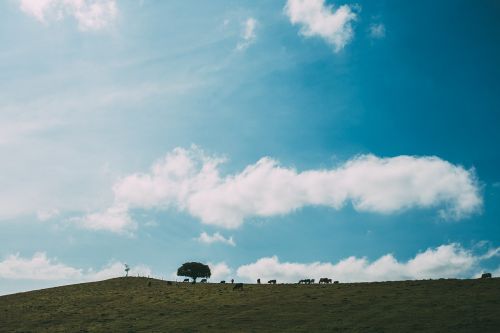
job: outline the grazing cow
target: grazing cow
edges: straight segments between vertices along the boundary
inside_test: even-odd
[[[261,281],[259,277],[257,280],[257,284],[261,284]]]
[[[310,284],[314,282],[314,279],[302,279],[304,280],[300,280],[299,283],[300,284]]]
[[[276,280],[274,278],[273,280],[269,280],[268,283],[269,284],[276,284]]]
[[[303,279],[301,280],[299,280],[298,284],[305,284],[305,281],[307,280]]]
[[[243,283],[236,283],[233,288],[233,290],[240,289],[238,290],[243,290]]]
[[[222,284],[225,284],[226,282],[227,281],[223,280],[219,282]]]
[[[332,279],[326,278],[320,278],[319,283],[319,284],[326,283],[324,284],[332,283]]]
[[[481,278],[484,278],[482,279],[487,278],[492,278],[492,274],[490,273],[483,273],[481,276]]]
[[[339,283],[339,281],[335,281],[332,283],[337,284]]]
[[[189,278],[187,278],[182,281],[184,282],[189,282]]]

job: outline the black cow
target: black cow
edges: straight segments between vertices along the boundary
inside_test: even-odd
[[[332,279],[326,278],[320,278],[319,283],[320,284],[324,283],[327,284],[332,283]]]
[[[273,280],[269,280],[268,283],[269,284],[276,284],[277,281],[274,279]]]
[[[226,282],[227,281],[223,280],[219,282],[222,284],[225,284]]]
[[[189,278],[187,278],[182,281],[184,282],[189,282]]]
[[[490,273],[483,273],[481,276],[481,278],[484,278],[482,279],[487,278],[492,278],[492,274]]]
[[[233,288],[233,290],[240,289],[238,290],[243,290],[243,283],[236,283]]]
[[[339,283],[339,281],[335,281],[332,283],[337,284]]]
[[[257,280],[257,284],[261,284],[261,281],[259,277]]]
[[[205,278],[201,280],[200,283],[207,283],[207,279]]]

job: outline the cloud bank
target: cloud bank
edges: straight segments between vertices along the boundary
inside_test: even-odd
[[[453,243],[446,245],[442,245],[436,248],[430,248],[405,262],[398,261],[392,254],[387,254],[372,262],[364,258],[349,257],[336,263],[324,263],[318,262],[306,263],[280,262],[277,256],[262,258],[251,264],[240,266],[237,270],[238,277],[246,281],[254,281],[258,278],[265,279],[277,279],[281,282],[296,282],[301,279],[327,277],[344,282],[357,282],[386,281],[440,278],[470,278],[477,275],[476,273],[483,270],[479,267],[482,261],[498,255],[499,247],[490,252],[491,256],[475,255],[469,250],[463,248],[460,244]]]
[[[338,210],[350,203],[356,211],[390,214],[416,208],[437,209],[440,216],[446,219],[461,219],[479,211],[483,203],[479,186],[473,171],[435,157],[402,156],[383,158],[372,155],[360,155],[335,168],[329,169],[308,170],[300,172],[293,168],[281,166],[277,161],[267,156],[238,173],[222,176],[218,168],[224,159],[207,155],[197,147],[189,149],[177,148],[153,165],[149,173],[135,173],[124,177],[113,185],[114,204],[105,211],[88,215],[77,220],[83,226],[92,229],[101,229],[119,232],[136,228],[136,224],[129,215],[130,209],[156,209],[175,208],[200,219],[202,223],[230,229],[240,227],[246,219],[254,217],[270,217],[288,214],[305,206],[326,206]]]
[[[118,12],[116,0],[20,0],[20,9],[25,13],[35,18],[44,24],[50,20],[61,20],[67,17],[73,17],[78,23],[79,29],[83,31],[92,30],[100,30],[110,25],[117,16]]]
[[[325,0],[288,0],[284,10],[289,19],[292,24],[300,26],[300,34],[306,37],[320,37],[333,47],[336,52],[344,48],[352,39],[354,35],[353,31],[352,24],[357,18],[357,14],[353,11],[353,7],[346,5],[342,5],[336,9],[332,6],[325,5]]]
[[[7,256],[3,261],[0,261],[0,279],[27,280],[56,281],[70,283],[101,280],[116,277],[124,276],[124,264],[120,262],[112,262],[100,270],[96,271],[92,269],[86,270],[69,266],[47,257],[46,252],[37,252],[30,258],[24,258],[17,254]],[[132,268],[129,274],[134,275],[138,274],[142,276],[151,275],[151,271],[147,266],[140,265]]]
[[[356,282],[387,281],[438,278],[476,278],[486,271],[482,266],[483,262],[500,256],[500,247],[490,249],[482,254],[475,253],[470,249],[466,249],[456,242],[428,249],[417,254],[412,258],[406,261],[399,261],[391,254],[387,254],[374,261],[369,261],[366,257],[358,258],[353,256],[341,260],[336,263],[322,262],[303,263],[291,262],[280,262],[277,256],[267,257],[262,258],[252,263],[240,266],[235,271],[224,262],[208,263],[212,274],[211,278],[212,282],[234,278],[238,281],[254,283],[259,278],[265,281],[269,279],[276,279],[280,282],[288,282],[293,283],[305,278],[316,278],[327,277],[344,282]],[[30,290],[42,287],[48,287],[66,284],[95,281],[124,276],[124,264],[116,261],[108,264],[100,270],[76,268],[59,262],[55,259],[48,258],[45,252],[37,252],[30,258],[24,258],[17,254],[7,256],[0,263],[0,280],[19,281],[30,281],[29,287],[23,287],[23,290]],[[151,269],[145,265],[132,266],[129,275],[152,276]],[[500,267],[490,272],[496,277],[500,276]],[[173,271],[171,279],[179,279]],[[18,292],[20,289],[12,289],[11,292]],[[6,291],[0,290],[0,295]]]

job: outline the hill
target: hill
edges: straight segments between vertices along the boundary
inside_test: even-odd
[[[220,331],[237,332],[295,331],[302,332],[410,332],[416,331],[435,332],[500,332],[500,279],[466,280],[437,280],[321,285],[297,285],[293,284],[263,285],[245,285],[243,291],[233,291],[231,284],[202,284],[176,283],[169,285],[164,281],[152,279],[128,277],[60,287],[4,296],[0,297],[0,332],[200,332]]]

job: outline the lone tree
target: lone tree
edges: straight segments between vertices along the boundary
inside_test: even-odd
[[[195,283],[197,278],[210,278],[211,274],[211,272],[209,266],[201,263],[195,262],[187,262],[182,265],[182,266],[178,268],[177,273],[178,276],[184,276],[192,278],[194,283]]]

